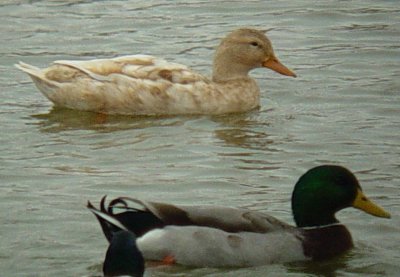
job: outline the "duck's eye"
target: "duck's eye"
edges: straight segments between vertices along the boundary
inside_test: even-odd
[[[255,41],[254,41],[250,43],[252,46],[258,47],[259,45],[259,43]]]

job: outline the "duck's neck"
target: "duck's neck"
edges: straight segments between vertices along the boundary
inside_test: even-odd
[[[314,210],[307,212],[306,210],[304,211],[299,211],[293,212],[294,219],[298,227],[316,227],[327,226],[338,223],[339,222],[332,213],[327,213],[323,211],[318,210]]]
[[[212,79],[215,82],[223,82],[228,81],[233,79],[244,78],[248,77],[248,75],[249,69],[245,68],[241,68],[236,66],[228,67],[226,65],[214,64],[213,70]]]
[[[350,233],[345,226],[338,224],[340,225],[334,225],[326,226],[322,228],[316,228],[304,229],[302,230],[303,236],[303,249],[305,256],[312,258],[314,260],[323,260],[332,258],[341,254],[353,247],[353,243],[352,238]]]
[[[253,67],[245,64],[239,61],[232,56],[228,51],[224,51],[221,46],[217,51],[215,55],[213,63],[213,67],[212,80],[215,82],[223,82],[228,81],[233,79],[244,78],[249,78],[248,73]]]

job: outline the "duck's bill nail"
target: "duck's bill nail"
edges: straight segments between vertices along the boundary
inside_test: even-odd
[[[283,75],[294,77],[297,77],[297,75],[292,71],[282,64],[275,56],[264,61],[262,65],[265,67],[269,68]]]
[[[353,207],[364,211],[367,213],[378,217],[389,218],[392,216],[382,208],[368,199],[360,189],[358,189],[356,198],[353,203]]]

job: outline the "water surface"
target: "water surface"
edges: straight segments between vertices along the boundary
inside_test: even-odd
[[[399,200],[400,141],[399,137],[400,77],[400,9],[397,1],[341,1],[317,2],[308,0],[292,1],[76,1],[41,1],[3,0],[0,5],[0,86],[1,90],[0,117],[1,130],[0,139],[0,271],[2,276],[99,276],[107,244],[95,219],[85,208],[86,200],[96,202],[105,194],[114,197],[122,195],[183,204],[214,204],[243,207],[267,212],[292,224],[290,198],[294,183],[308,168],[325,163],[345,165],[356,173],[366,193],[394,215],[391,220],[375,218],[350,208],[337,215],[351,230],[357,247],[343,257],[324,263],[296,263],[240,269],[193,269],[182,267],[161,267],[148,269],[147,276],[394,276],[400,271]],[[37,91],[28,77],[12,66],[20,60],[43,67],[54,60],[104,58],[138,53],[155,55],[186,64],[209,76],[214,47],[225,33],[240,26],[252,26],[268,30],[278,57],[298,74],[298,79],[287,78],[261,68],[252,72],[262,90],[261,109],[247,113],[225,116],[129,117],[111,117],[101,120],[95,114],[57,109]]]

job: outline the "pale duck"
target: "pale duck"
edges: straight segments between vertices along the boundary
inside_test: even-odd
[[[270,41],[262,31],[249,28],[241,28],[230,33],[222,40],[216,51],[214,58],[212,80],[183,65],[169,62],[163,59],[145,55],[135,55],[106,59],[99,59],[84,61],[63,60],[54,62],[50,67],[43,69],[21,62],[15,66],[30,75],[37,87],[55,106],[78,110],[109,114],[136,115],[212,114],[222,114],[249,111],[260,106],[260,90],[255,80],[248,75],[249,71],[256,68],[266,67],[284,75],[295,77],[295,73],[283,65],[277,58],[274,52]]]

